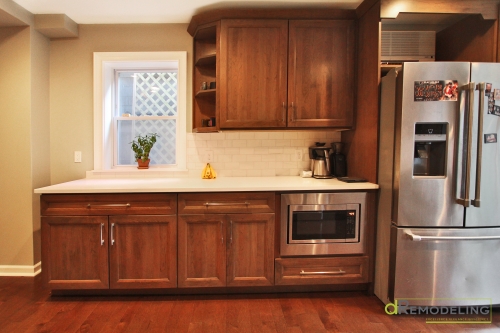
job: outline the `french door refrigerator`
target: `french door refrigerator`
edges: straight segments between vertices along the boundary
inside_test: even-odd
[[[392,70],[382,79],[379,160],[379,178],[380,190],[378,220],[375,287],[375,294],[387,304],[397,299],[412,299],[412,305],[467,305],[500,304],[500,146],[497,140],[500,130],[500,64],[491,63],[444,62],[404,63],[401,68]]]

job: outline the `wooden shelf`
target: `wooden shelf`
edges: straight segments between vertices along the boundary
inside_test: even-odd
[[[214,127],[198,127],[193,129],[193,132],[196,133],[214,133],[218,132],[218,131],[217,127],[213,126]]]
[[[196,98],[202,98],[206,100],[213,100],[214,104],[215,103],[216,91],[216,89],[208,89],[206,90],[199,90],[195,95]]]
[[[195,66],[202,67],[216,66],[216,54],[214,53],[212,54],[211,54],[204,56],[201,57],[196,61]]]
[[[216,33],[217,29],[215,24],[205,28],[198,29],[195,34],[194,37],[195,40],[204,40],[213,41],[215,44],[216,37]]]
[[[217,117],[217,93],[216,89],[201,90],[202,83],[206,82],[209,88],[210,82],[217,82],[218,50],[219,44],[218,39],[218,35],[220,27],[220,22],[211,22],[202,26],[198,26],[194,37],[193,78],[193,133],[215,133],[219,131],[219,126],[207,127],[201,125],[205,124],[204,119]]]

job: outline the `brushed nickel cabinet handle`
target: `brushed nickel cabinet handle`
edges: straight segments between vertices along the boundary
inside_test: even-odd
[[[103,231],[104,227],[104,223],[101,223],[100,230],[101,246],[105,245],[104,244]]]
[[[111,225],[111,245],[113,246],[115,242],[114,237],[114,232],[113,234],[115,224],[113,222]]]
[[[233,236],[233,222],[231,219],[230,224],[230,243],[232,246]]]
[[[324,271],[310,272],[306,272],[303,270],[301,270],[300,275],[341,275],[347,273],[344,271],[339,269],[338,271]]]
[[[220,224],[221,228],[221,244],[224,244],[224,239],[223,228],[223,224],[222,220]]]
[[[250,205],[250,202],[246,201],[245,202],[229,203],[211,202],[207,202],[203,204],[207,207],[210,206],[225,206],[242,205]]]
[[[130,203],[122,204],[90,204],[90,202],[87,206],[87,208],[96,207],[129,207],[131,206]]]

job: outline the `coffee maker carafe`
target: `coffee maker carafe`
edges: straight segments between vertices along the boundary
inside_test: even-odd
[[[330,171],[330,160],[329,155],[331,148],[329,147],[324,147],[325,143],[316,142],[316,145],[312,147],[309,147],[309,156],[311,160],[311,169],[313,178],[325,179],[332,178]]]

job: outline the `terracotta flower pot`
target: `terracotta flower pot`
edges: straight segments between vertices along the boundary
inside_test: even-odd
[[[141,159],[137,159],[138,165],[137,169],[148,169],[149,167],[150,159],[148,159],[144,161]]]

